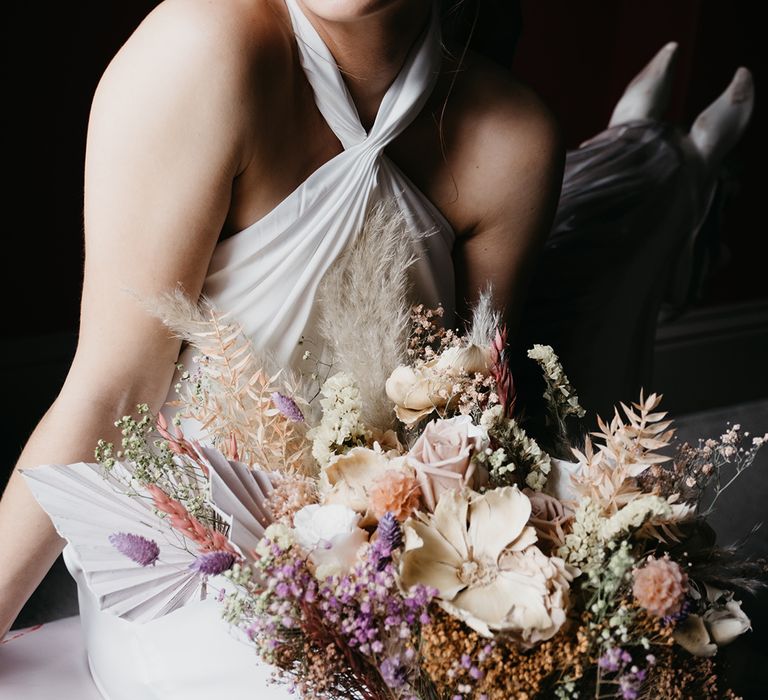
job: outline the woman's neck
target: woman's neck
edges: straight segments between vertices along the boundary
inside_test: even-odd
[[[400,71],[410,49],[428,21],[433,0],[400,0],[390,3],[380,10],[361,17],[342,21],[329,20],[312,12],[302,0],[297,1],[333,55],[340,69],[359,114],[363,127],[368,131],[372,125],[384,95]]]

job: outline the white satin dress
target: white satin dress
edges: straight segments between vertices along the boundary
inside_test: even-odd
[[[385,94],[370,133],[366,133],[333,56],[296,0],[286,0],[297,42],[301,64],[314,93],[318,109],[345,149],[314,172],[264,218],[217,244],[203,289],[221,310],[232,312],[258,348],[269,348],[280,362],[295,366],[304,351],[299,344],[302,335],[311,332],[315,293],[322,276],[360,229],[369,206],[383,197],[395,197],[414,235],[414,244],[421,258],[411,271],[418,300],[431,305],[443,304],[449,315],[454,307],[454,281],[451,254],[454,234],[447,220],[382,151],[419,113],[433,89],[440,67],[442,51],[437,0],[428,23],[413,46],[401,70]],[[99,609],[71,546],[64,548],[65,562],[78,584],[81,621],[89,670],[100,695],[109,700],[210,700],[214,698],[245,697],[274,700],[293,697],[285,687],[267,684],[271,671],[259,662],[252,649],[220,619],[220,605],[213,599],[197,601],[149,623],[131,622]],[[16,677],[17,697],[33,700],[61,697],[62,677],[46,678],[46,657],[61,652],[63,623],[55,623],[58,635],[51,635],[59,649],[46,649],[45,627],[24,637],[37,663],[28,663],[28,684]],[[97,698],[83,661],[81,692],[66,691],[68,698]],[[73,649],[83,644],[71,631]],[[191,350],[186,350],[179,359],[188,364]],[[167,398],[175,398],[172,382]]]

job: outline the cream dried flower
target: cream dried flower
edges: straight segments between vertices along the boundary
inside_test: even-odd
[[[369,490],[389,467],[389,460],[382,452],[363,447],[355,447],[343,455],[334,456],[322,471],[320,481],[321,501],[326,504],[335,503],[345,505],[360,513],[366,513],[369,507]]]
[[[516,487],[504,487],[481,494],[467,491],[444,491],[432,516],[419,513],[404,524],[405,548],[400,563],[400,583],[406,588],[416,584],[423,584],[437,589],[438,603],[449,613],[462,620],[481,635],[491,637],[496,633],[506,633],[525,647],[552,637],[565,621],[569,588],[573,573],[561,558],[547,557],[534,545],[536,538],[535,529],[527,524],[531,511],[530,500]]]
[[[400,366],[395,369],[387,380],[385,386],[387,395],[395,405],[395,412],[399,420],[409,426],[432,413],[445,408],[459,398],[456,390],[459,379],[466,374],[473,374],[489,375],[492,365],[490,348],[471,344],[466,346],[456,346],[448,348],[440,356],[417,367],[407,366]]]
[[[597,570],[603,565],[605,557],[605,548],[604,543],[600,536],[601,524],[603,520],[599,506],[589,498],[584,498],[575,512],[571,525],[571,531],[566,535],[564,544],[557,550],[557,554],[570,564],[589,574]]]
[[[323,384],[320,402],[323,412],[320,424],[309,431],[306,436],[313,441],[312,454],[322,468],[327,465],[334,455],[343,453],[350,447],[364,442],[368,435],[361,418],[362,401],[360,392],[352,377],[340,371],[328,378]]]
[[[378,520],[372,499],[373,494],[385,474],[396,471],[407,475],[410,480],[416,481],[413,470],[406,465],[404,457],[392,456],[384,453],[376,444],[374,449],[363,447],[354,447],[343,455],[334,456],[323,470],[320,481],[321,499],[324,504],[342,504],[363,515],[362,525],[366,526],[375,524]],[[417,500],[419,491],[417,483],[415,492]]]
[[[672,506],[663,498],[650,494],[646,494],[638,497],[611,516],[601,521],[599,529],[599,535],[604,542],[609,542],[614,540],[624,533],[641,528],[650,518],[665,519],[672,518]]]

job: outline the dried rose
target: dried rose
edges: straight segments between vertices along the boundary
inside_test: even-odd
[[[452,377],[438,373],[434,368],[436,361],[432,361],[421,368],[406,366],[397,367],[386,381],[385,387],[387,395],[395,404],[395,412],[399,420],[408,425],[412,425],[435,410],[444,408],[452,398],[451,393],[454,382]]]
[[[487,470],[472,459],[473,453],[481,448],[486,437],[484,431],[473,424],[469,416],[463,415],[448,419],[441,419],[430,421],[409,452],[407,458],[408,464],[415,469],[425,505],[432,512],[443,492],[450,489],[460,489],[466,487],[477,489],[485,485],[488,480]]]
[[[741,601],[733,599],[733,592],[721,590],[705,584],[707,596],[710,606],[702,617],[713,640],[719,647],[730,643],[737,637],[751,629],[751,621],[741,608]]]
[[[737,637],[751,629],[751,622],[741,608],[741,602],[733,599],[733,592],[721,590],[705,584],[705,611],[700,615],[693,614],[689,615],[677,625],[674,631],[674,640],[693,655],[707,657],[715,655],[719,646],[723,646],[730,643]],[[701,600],[701,594],[695,589],[691,589],[691,596]]]
[[[535,528],[538,536],[538,546],[546,554],[550,554],[565,543],[565,534],[564,529],[571,517],[563,505],[561,501],[543,492],[525,488],[523,492],[531,502],[531,515],[528,523]]]
[[[386,381],[385,388],[388,397],[394,402],[396,415],[405,425],[411,425],[436,410],[443,409],[458,398],[453,391],[456,380],[463,372],[471,374],[480,373],[488,376],[492,366],[490,348],[469,345],[462,347],[451,347],[436,358],[419,367],[403,366],[397,367]]]
[[[708,631],[701,617],[694,614],[690,614],[675,627],[673,635],[676,642],[694,656],[703,657],[709,657],[715,655],[717,651],[717,645],[712,642]]]

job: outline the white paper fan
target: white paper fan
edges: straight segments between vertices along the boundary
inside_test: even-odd
[[[274,521],[267,503],[268,496],[274,489],[267,472],[251,468],[242,463],[228,460],[218,450],[198,444],[198,450],[210,469],[210,503],[228,523],[230,527],[228,538],[240,551],[245,558],[252,558],[251,552],[263,536],[266,527]]]
[[[58,533],[69,542],[77,555],[89,587],[97,598],[100,609],[132,621],[146,622],[166,615],[194,598],[199,599],[202,593],[202,578],[188,567],[195,559],[196,545],[174,529],[154,512],[152,499],[132,477],[130,471],[118,462],[107,475],[98,464],[80,462],[66,465],[44,465],[22,471],[30,490],[51,519]],[[156,564],[142,567],[115,549],[108,539],[111,534],[122,532],[139,535],[155,541],[161,552]]]

